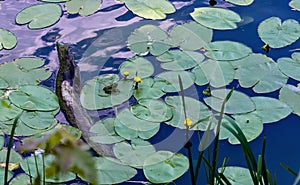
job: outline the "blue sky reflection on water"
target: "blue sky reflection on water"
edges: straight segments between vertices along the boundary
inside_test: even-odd
[[[167,30],[176,24],[184,23],[191,20],[189,13],[193,12],[193,7],[208,6],[207,1],[174,1],[170,1],[177,7],[177,12],[168,16],[167,20],[159,21],[142,20],[141,18],[136,17],[123,6],[114,2],[113,0],[104,0],[100,11],[93,15],[86,17],[72,16],[68,16],[64,13],[59,22],[53,26],[40,30],[29,30],[26,25],[19,26],[14,24],[15,15],[22,9],[29,6],[41,2],[30,0],[8,0],[4,1],[0,1],[1,6],[0,13],[0,27],[12,31],[18,37],[18,44],[12,51],[0,50],[0,63],[7,62],[19,57],[34,56],[44,58],[53,71],[57,70],[58,66],[56,53],[53,42],[57,39],[61,42],[70,44],[80,67],[83,81],[90,79],[98,74],[112,71],[116,73],[119,64],[126,58],[133,56],[126,47],[126,40],[130,33],[135,29],[146,24],[152,24],[160,26],[162,29]],[[286,164],[296,171],[300,169],[300,149],[299,145],[300,135],[300,124],[299,117],[291,115],[284,120],[271,124],[264,124],[264,129],[262,135],[250,143],[253,148],[256,155],[260,154],[264,134],[267,138],[266,163],[272,174],[276,174],[277,180],[277,184],[282,185],[292,184],[294,180],[293,176],[280,166],[280,161]],[[290,19],[294,19],[300,22],[300,12],[292,11],[288,5],[288,1],[270,0],[256,0],[252,5],[245,7],[239,7],[233,6],[223,1],[219,0],[218,6],[226,7],[240,14],[243,20],[238,29],[226,31],[214,31],[214,35],[213,40],[231,40],[241,42],[252,48],[255,53],[263,53],[261,48],[263,44],[259,38],[257,32],[258,24],[265,19],[275,15],[283,20]],[[220,145],[220,162],[225,156],[230,158],[229,165],[240,165],[245,166],[244,158],[239,147],[230,145],[227,141],[222,141]],[[292,49],[300,48],[300,40],[289,46],[283,48],[271,50],[267,55],[276,61],[280,57],[290,57]],[[175,182],[180,185],[189,184],[189,174],[185,174],[182,178]],[[163,138],[165,134],[170,134],[170,130],[166,130],[160,135],[153,137],[152,141],[157,142]],[[197,156],[197,135],[193,135],[194,156]],[[55,76],[53,75],[47,84],[53,88]],[[200,185],[204,184],[201,179],[205,178],[203,168],[202,173],[198,182]],[[138,175],[135,179],[139,181],[142,175]],[[161,129],[169,129],[164,124]],[[187,152],[183,149],[179,151],[185,154]],[[278,97],[278,93],[271,94]]]

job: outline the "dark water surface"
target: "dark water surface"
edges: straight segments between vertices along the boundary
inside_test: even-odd
[[[11,31],[18,37],[18,44],[14,49],[9,51],[5,50],[0,50],[0,63],[12,61],[14,58],[29,56],[35,56],[43,58],[51,68],[54,73],[50,79],[45,82],[45,85],[52,89],[54,88],[55,76],[55,72],[58,68],[57,54],[55,50],[55,41],[69,44],[80,67],[83,82],[101,73],[118,73],[118,66],[127,58],[133,56],[131,52],[126,48],[126,42],[127,38],[134,29],[146,24],[151,24],[159,26],[163,29],[167,30],[176,24],[187,22],[192,20],[189,15],[195,7],[208,6],[208,0],[198,0],[192,1],[184,0],[180,1],[172,0],[171,2],[175,5],[177,12],[168,16],[166,20],[158,21],[144,20],[135,16],[125,8],[123,4],[118,4],[113,0],[104,0],[101,9],[95,14],[87,17],[73,16],[67,15],[65,11],[63,16],[58,23],[51,27],[39,30],[29,30],[24,24],[23,26],[15,25],[14,18],[21,9],[40,2],[32,0],[6,0],[0,2],[1,6],[0,13],[0,27]],[[294,177],[279,165],[281,161],[293,169],[298,172],[300,165],[300,121],[299,117],[292,114],[284,120],[270,124],[264,124],[264,129],[262,135],[250,143],[256,155],[260,154],[263,140],[263,136],[267,136],[266,161],[268,168],[272,174],[276,174],[278,185],[288,185],[294,183]],[[292,11],[288,4],[288,0],[256,0],[252,5],[245,7],[237,7],[223,1],[219,0],[218,6],[226,7],[238,13],[243,19],[238,29],[227,31],[214,31],[214,35],[213,40],[229,40],[241,42],[252,48],[254,53],[263,53],[261,48],[263,43],[258,36],[257,32],[257,28],[260,22],[267,18],[274,16],[280,17],[283,20],[290,19],[294,19],[300,22],[300,12]],[[150,140],[158,149],[167,149],[186,154],[186,150],[182,148],[184,136],[184,132],[179,130],[174,131],[164,124],[161,124],[160,132]],[[240,147],[231,145],[226,141],[220,141],[220,162],[225,156],[230,158],[228,165],[246,166]],[[269,51],[267,55],[276,61],[280,57],[290,57],[292,49],[300,48],[300,40],[288,47]],[[198,137],[195,133],[192,138],[193,146],[193,154],[195,161],[198,155]],[[190,184],[190,177],[188,172],[184,176],[176,181],[176,185],[181,185]],[[113,116],[114,112],[111,109],[99,112],[101,118],[108,116]],[[206,184],[204,171],[202,168],[201,174],[197,184],[202,185]],[[141,172],[132,180],[144,180]],[[278,98],[278,92],[269,95]],[[85,184],[77,179],[74,183]],[[249,94],[253,94],[252,90],[245,90]]]

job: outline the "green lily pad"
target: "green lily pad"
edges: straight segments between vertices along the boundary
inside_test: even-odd
[[[132,140],[136,138],[149,139],[155,135],[158,132],[160,128],[160,124],[159,124],[155,127],[152,129],[145,131],[138,130],[134,129],[132,129],[126,126],[127,125],[122,123],[117,119],[115,119],[115,130],[117,134],[124,138],[128,140]]]
[[[39,129],[36,129],[28,126],[21,120],[19,120],[17,124],[19,125],[16,128],[15,132],[15,136],[31,136],[43,133],[54,127],[57,123],[57,121],[55,118],[51,126],[47,125],[49,127],[45,129],[37,128]],[[10,126],[11,128],[11,125]]]
[[[288,84],[284,86],[283,86],[281,90],[280,91],[279,97],[280,101],[281,101],[287,104],[293,111],[293,113],[299,116],[300,116],[300,106],[298,102],[300,101],[300,89],[297,87]]]
[[[288,116],[292,111],[290,107],[286,104],[282,102],[277,99],[269,97],[257,96],[255,97],[251,97],[252,101],[254,102],[256,107],[255,111],[250,113],[251,114],[255,114],[261,117],[263,123],[271,123],[276,122]]]
[[[116,157],[124,164],[137,168],[141,169],[143,166],[145,159],[156,152],[155,148],[154,147],[150,142],[142,140],[143,139],[133,139],[135,140],[131,140],[131,144],[128,143],[124,141],[124,142],[119,143],[115,144],[113,150]]]
[[[99,184],[115,184],[123,182],[130,179],[136,175],[137,171],[133,168],[127,165],[122,164],[117,160],[113,158],[105,157],[98,157],[94,158],[95,162],[96,170],[95,168],[97,175]]]
[[[194,125],[189,129],[196,130],[200,130],[204,131],[206,130],[212,114],[212,113],[208,108],[208,107],[201,102],[195,99],[189,97],[185,97],[185,100],[187,117],[190,118]],[[171,120],[164,122],[167,124],[178,128],[185,129],[186,129],[186,125],[184,125],[185,115],[184,117],[183,107],[182,103],[181,96],[167,96],[165,100],[166,103],[172,107],[173,116]]]
[[[98,10],[99,10],[100,6],[102,2],[102,0],[71,0],[66,2],[65,6],[69,14],[75,14],[79,13],[82,16],[88,16],[94,13]]]
[[[24,185],[28,185],[32,184],[30,182],[30,176],[26,174],[22,173],[23,174],[20,174],[15,177],[11,180],[10,185],[18,185],[22,184]],[[5,177],[1,178],[2,179],[5,179],[3,178]],[[1,174],[0,176],[1,177]]]
[[[229,84],[234,78],[235,70],[234,72],[234,67],[229,63],[225,62],[221,62],[209,59],[203,62],[193,69],[192,71],[195,75],[196,79],[195,78],[195,83],[200,86],[210,83],[210,86],[218,88],[223,87]]]
[[[168,70],[175,70],[173,71],[184,70],[189,69],[194,67],[203,61],[205,58],[202,53],[192,51],[172,50],[170,51],[168,51],[158,57],[157,58],[158,61],[162,62],[161,65],[162,68]]]
[[[219,171],[220,172],[224,170],[223,174],[229,181],[231,185],[253,185],[253,181],[248,168],[246,168],[235,166],[225,166],[223,170],[223,167],[218,169]]]
[[[5,174],[4,176],[5,172],[5,168],[0,168],[0,179],[4,179],[4,178]],[[11,171],[8,171],[8,179],[12,178],[12,176],[13,176]],[[15,184],[18,185],[20,184]],[[10,184],[11,184],[11,183],[10,182]]]
[[[11,88],[15,88],[21,85],[29,84],[34,85],[36,85],[43,80],[44,80],[48,79],[51,75],[52,74],[46,71],[47,67],[40,67],[45,64],[44,63],[43,59],[37,58],[19,58],[17,59],[16,59],[12,62],[5,63],[0,65],[0,69],[1,79],[5,81],[9,86]]]
[[[223,112],[230,114],[238,114],[247,113],[252,111],[255,109],[255,105],[251,98],[249,97],[245,94],[241,92],[237,91],[233,91],[232,95],[228,101],[225,106],[225,111]],[[221,111],[221,106],[225,98],[229,92],[231,90],[227,89],[215,89],[217,90],[212,90],[211,93],[212,96],[204,98],[205,103],[211,107],[213,109],[219,112]]]
[[[252,53],[252,49],[247,46],[243,44],[238,42],[228,41],[217,41],[209,43],[205,49],[206,51],[204,54],[208,57],[215,60],[222,61],[227,61],[240,59],[245,57],[251,54]]]
[[[297,40],[299,39],[300,27],[299,23],[295,20],[291,19],[289,19],[281,23],[281,19],[277,17],[271,17],[261,22],[258,27],[258,32],[259,36],[264,43],[269,45],[272,48],[279,48],[287,46],[293,43]]]
[[[174,26],[170,32],[170,39],[174,46],[178,46],[183,50],[197,50],[207,45],[212,39],[213,34],[212,30],[197,23],[193,21],[194,22],[190,22],[179,25]]]
[[[14,169],[18,168],[19,164],[21,163],[22,159],[21,155],[16,152],[17,151],[11,150],[10,156],[9,159],[9,169],[10,171]],[[4,149],[0,150],[0,162],[1,164],[5,164],[6,162],[7,150],[8,152],[7,148],[2,148]]]
[[[12,119],[16,117],[16,116],[23,110],[10,103],[10,101],[8,99],[0,98],[1,105],[0,106],[1,107],[0,110],[0,122],[4,122]]]
[[[233,62],[232,64],[237,66],[236,77],[239,81],[240,87],[248,88],[253,87],[253,90],[257,93],[266,93],[275,91],[281,88],[281,83],[286,84],[288,77],[281,73],[276,63],[270,58],[264,55],[258,54],[254,54],[238,61]]]
[[[156,184],[165,183],[171,182],[176,179],[183,175],[188,169],[189,167],[189,163],[187,157],[186,157],[182,154],[175,154],[169,151],[159,151],[149,156],[145,161],[143,166],[143,170],[144,174],[149,181]]]
[[[150,0],[152,1],[144,0],[138,0],[140,1],[132,0],[124,0],[126,7],[130,10],[135,14],[141,17],[148,19],[159,20],[164,19],[166,18],[166,14],[170,14],[175,12],[176,11],[174,7],[171,3],[166,0]]]
[[[106,144],[111,144],[123,141],[125,139],[116,134],[114,124],[115,118],[107,118],[107,119],[99,121],[93,125],[90,129],[90,133],[91,132],[95,134],[91,137],[91,140],[97,143]]]
[[[69,1],[70,0],[37,0],[40,1],[45,2],[58,3]]]
[[[120,72],[124,77],[123,73],[126,71],[130,74],[126,77],[129,79],[131,79],[137,76],[141,78],[143,78],[151,76],[154,72],[154,68],[152,64],[147,59],[140,57],[133,57],[135,58],[128,59],[120,65]]]
[[[1,130],[0,141],[0,149],[1,151],[4,145],[4,136],[2,131]]]
[[[258,116],[253,114],[236,114],[238,115],[233,115],[233,117],[235,120],[235,121],[240,128],[243,132],[248,142],[252,141],[253,140],[259,136],[262,133],[263,127],[262,119]],[[235,130],[234,127],[231,126],[229,121],[226,120],[226,116],[222,122],[220,133],[220,139],[228,139],[229,143],[234,144],[240,144],[239,140],[230,132],[225,128],[222,125],[226,124],[230,126]]]
[[[166,71],[168,72],[164,72],[157,75],[157,77],[161,78],[165,80],[169,83],[163,87],[162,88],[163,91],[168,93],[171,92],[176,92],[180,91],[179,85],[179,81],[178,76],[180,76],[182,80],[183,88],[184,89],[186,89],[193,85],[195,80],[195,76],[193,73],[185,71]]]
[[[44,3],[46,4],[39,4],[33,5],[24,9],[17,14],[16,19],[16,23],[19,24],[28,24],[29,29],[39,29],[51,26],[58,22],[62,14],[62,10],[60,6],[61,5],[49,3]]]
[[[131,111],[133,114],[135,116],[140,119],[153,122],[162,122],[170,120],[172,117],[172,112],[170,107],[163,102],[159,100],[151,99],[142,99],[140,100],[139,100],[138,104],[131,106]]]
[[[26,85],[22,86],[20,86],[18,90],[14,91],[9,94],[9,100],[18,107],[25,110],[36,111],[51,111],[55,110],[59,108],[58,99],[56,95],[51,91],[50,90],[40,86]]]
[[[168,51],[171,46],[171,45],[168,40],[169,39],[167,33],[162,30],[159,27],[151,25],[145,25],[135,30],[128,38],[128,46],[131,51],[139,55],[146,55],[150,52],[152,55],[157,56],[162,54],[167,51]]]
[[[4,79],[0,78],[0,89],[7,89],[9,86],[9,85]],[[0,90],[1,91],[0,94],[0,95],[4,93],[3,92],[2,90]]]
[[[299,11],[300,11],[300,1],[298,0],[292,0],[289,2],[289,6]]]
[[[207,27],[212,29],[225,30],[233,29],[237,28],[237,27],[236,23],[241,21],[242,20],[240,16],[236,13],[228,9],[220,8],[207,7],[203,7],[201,8],[196,8],[193,10],[195,11],[190,14],[195,21]]]
[[[167,83],[166,80],[165,80],[158,78],[145,78],[141,84],[139,84],[138,89],[137,88],[134,92],[134,96],[137,100],[144,99],[157,99],[165,95],[165,92],[162,91],[162,87],[163,87],[168,84]]]
[[[253,3],[255,1],[253,0],[226,0],[226,1],[236,5],[245,6],[247,6]]]
[[[291,57],[292,58],[283,57],[278,59],[277,62],[279,68],[281,72],[290,77],[296,80],[300,81],[300,76],[299,72],[300,68],[300,52],[294,52]]]
[[[30,174],[35,178],[36,178],[38,173],[40,174],[42,180],[43,178],[43,170],[42,166],[43,162],[43,159],[41,155],[37,155],[36,157],[33,156],[25,158],[21,163],[21,166],[24,171],[28,174],[30,169]],[[76,178],[76,176],[74,173],[68,172],[65,174],[58,174],[57,176],[50,178],[45,177],[47,183],[48,182],[55,183],[64,182],[72,180]],[[54,162],[55,158],[53,155],[48,155],[44,157],[45,168],[49,167],[52,162]],[[40,168],[39,167],[37,172],[36,163]]]
[[[15,47],[17,43],[17,39],[15,35],[11,32],[8,30],[7,30],[0,28],[0,50],[5,49],[11,49]]]
[[[90,80],[86,82],[81,91],[81,95],[80,98],[82,106],[87,109],[92,110],[103,109],[115,106],[123,103],[129,99],[132,96],[133,90],[132,91],[133,81],[131,80],[124,80],[118,81],[118,76],[114,74],[105,74],[103,75],[97,76]],[[115,83],[116,87],[112,88],[108,88],[114,86]]]

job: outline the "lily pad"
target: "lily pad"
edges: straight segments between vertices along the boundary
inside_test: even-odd
[[[10,185],[18,185],[22,184],[24,185],[28,185],[32,184],[30,182],[30,176],[26,174],[22,173],[16,176],[11,180]],[[5,177],[1,178],[2,179],[5,179],[3,178]],[[1,174],[0,176],[1,177]]]
[[[166,0],[150,0],[152,1],[144,0],[138,0],[140,1],[132,0],[124,0],[126,7],[130,10],[135,14],[141,17],[148,19],[158,20],[167,18],[166,17],[166,14],[170,14],[175,12],[176,11],[174,7],[171,3]]]
[[[167,33],[162,30],[159,27],[151,25],[145,25],[135,30],[128,38],[128,46],[131,51],[139,55],[146,55],[150,52],[152,55],[157,56],[162,54],[167,51],[168,51],[171,46],[171,45],[168,40],[169,39]]]
[[[52,74],[46,71],[47,67],[40,67],[45,64],[44,63],[43,59],[37,58],[31,58],[27,57],[29,58],[20,58],[16,59],[12,62],[5,63],[0,65],[0,69],[1,79],[5,81],[9,86],[11,88],[15,88],[21,85],[29,84],[34,85],[36,85],[43,80],[44,80],[48,79],[51,75]]]
[[[241,114],[237,115],[233,115],[233,117],[235,120],[235,121],[240,128],[243,132],[248,142],[252,141],[253,140],[259,136],[262,133],[263,127],[262,119],[258,116],[253,114]],[[234,144],[240,144],[239,140],[230,132],[225,128],[222,126],[221,125],[220,138],[221,139],[228,139],[229,143]],[[226,124],[230,126],[234,129],[230,124],[230,122],[228,121],[226,121],[226,117],[225,117],[223,122],[222,120],[222,125]]]
[[[143,166],[145,159],[156,152],[156,151],[153,145],[147,141],[145,141],[141,139],[133,139],[135,140],[131,140],[131,144],[128,143],[124,141],[124,142],[119,143],[115,144],[113,150],[116,157],[124,164],[137,168],[141,169]]]
[[[226,1],[236,5],[245,6],[247,6],[253,3],[255,1],[253,0],[226,0]]]
[[[210,83],[210,86],[218,88],[223,87],[229,84],[234,78],[235,70],[234,72],[234,67],[229,63],[225,62],[221,62],[209,59],[203,62],[193,69],[192,71],[195,75],[196,79],[195,78],[195,83],[200,86]]]
[[[210,115],[211,117],[212,113],[208,108],[208,107],[201,102],[195,99],[189,97],[185,97],[186,111],[188,119],[189,117],[194,124],[191,128],[193,130],[200,130],[205,131],[207,127],[210,120]],[[184,117],[183,107],[182,103],[181,96],[167,96],[165,100],[166,103],[172,107],[173,116],[171,120],[164,122],[167,124],[178,128],[185,129],[186,129],[186,125],[184,125],[185,115]]]
[[[161,65],[162,68],[168,70],[175,70],[173,71],[184,70],[189,69],[194,67],[203,61],[205,58],[202,53],[192,51],[172,50],[170,51],[168,51],[158,57],[157,58],[158,61],[162,62]]]
[[[237,66],[236,77],[239,81],[240,87],[248,88],[253,87],[253,90],[257,93],[266,93],[275,91],[281,88],[281,83],[284,84],[288,81],[288,77],[281,73],[276,63],[270,58],[264,55],[258,54],[254,54],[238,61],[233,62],[232,64]]]
[[[120,163],[120,162],[113,158],[105,157],[96,157],[95,159],[95,163],[97,176],[99,180],[98,181],[99,184],[115,184],[123,182],[130,179],[136,175],[137,171],[133,168],[127,165],[124,165]]]
[[[132,79],[136,76],[138,76],[141,78],[143,78],[151,76],[154,72],[154,68],[152,64],[147,59],[140,57],[133,57],[135,58],[128,59],[120,65],[120,72],[123,76],[123,74],[126,70],[129,74],[127,77],[128,79]]]
[[[107,119],[100,121],[99,121],[96,123],[90,128],[90,132],[94,133],[94,134],[91,138],[91,140],[97,143],[106,144],[111,144],[123,141],[125,139],[116,134],[114,124],[115,118],[107,118]]]
[[[299,72],[300,68],[300,52],[294,52],[291,57],[292,58],[283,57],[278,59],[277,62],[279,68],[281,72],[290,77],[296,80],[300,81],[300,76]]]
[[[17,43],[17,39],[15,35],[11,32],[8,30],[7,30],[0,28],[0,49],[1,51],[4,47],[4,49],[8,49],[8,50],[13,48],[15,47]]]
[[[16,117],[16,116],[23,110],[10,103],[10,101],[8,99],[0,98],[1,105],[0,106],[1,107],[0,110],[0,122],[4,122],[12,119]]]
[[[11,171],[18,168],[22,160],[22,159],[21,155],[16,152],[17,151],[11,150],[10,156],[9,159],[9,164],[8,168],[10,172]],[[0,150],[0,163],[2,167],[5,166],[6,161],[7,151],[8,151],[7,148],[2,148],[4,149]]]
[[[169,83],[163,87],[162,88],[163,91],[168,93],[171,92],[176,92],[180,91],[179,84],[178,76],[180,76],[182,80],[183,88],[183,89],[187,89],[188,88],[194,84],[195,76],[193,73],[185,71],[167,71],[169,72],[164,72],[157,75],[157,77],[161,78],[165,80]]]
[[[289,6],[299,11],[300,11],[300,1],[298,0],[292,0],[289,2]]]
[[[0,149],[1,151],[4,145],[4,136],[2,131],[0,134],[1,134],[0,137]]]
[[[39,1],[46,2],[59,3],[68,1],[70,0],[37,0]]]
[[[170,32],[170,39],[174,46],[178,46],[183,50],[197,50],[207,45],[212,39],[213,34],[212,30],[197,23],[193,21],[194,22],[190,22],[179,25],[174,26]]]
[[[157,99],[165,95],[165,92],[162,91],[162,86],[163,88],[166,84],[167,86],[167,81],[159,78],[145,78],[141,84],[139,84],[139,88],[134,91],[134,96],[137,100],[144,99]]]
[[[0,168],[0,179],[4,179],[4,178],[5,174],[4,176],[5,172],[5,168]],[[13,176],[11,171],[8,171],[8,179],[9,179]],[[18,185],[17,183],[16,185]]]
[[[187,157],[186,157],[182,154],[175,154],[169,151],[158,151],[150,156],[146,159],[143,166],[143,170],[144,174],[149,181],[156,184],[165,183],[171,182],[176,179],[183,175],[188,169],[189,167],[189,163]]]
[[[249,171],[249,169],[241,167],[235,166],[225,166],[224,168],[225,170],[223,171],[223,169],[223,167],[218,169],[220,171],[222,171],[224,176],[228,179],[231,185],[253,185],[253,181]]]
[[[245,57],[251,54],[252,53],[252,49],[247,46],[243,44],[238,42],[228,41],[217,41],[209,43],[205,49],[206,51],[204,54],[208,57],[215,60],[222,61],[227,61],[240,59]]]
[[[281,19],[277,17],[271,17],[261,22],[258,27],[258,32],[259,36],[264,43],[269,45],[272,48],[279,48],[287,46],[293,43],[297,40],[299,39],[300,27],[299,23],[295,20],[291,19],[286,20],[283,22],[281,22]]]
[[[132,91],[133,81],[131,80],[124,80],[118,81],[118,76],[114,74],[105,74],[103,75],[97,76],[94,78],[86,82],[81,91],[81,97],[80,95],[81,104],[82,104],[84,108],[91,110],[103,109],[115,106],[123,103],[129,99],[132,95]],[[107,86],[107,90],[105,90],[106,88]]]
[[[16,19],[16,23],[19,24],[28,24],[29,29],[39,29],[51,26],[58,22],[62,14],[62,10],[60,6],[61,5],[50,3],[47,3],[43,4],[39,4],[33,5],[24,9],[17,14]]]
[[[72,14],[76,14],[78,13],[82,16],[88,16],[94,13],[99,9],[102,2],[102,0],[71,0],[66,2],[65,6],[68,12],[68,13]]]
[[[251,98],[247,96],[247,95],[241,92],[237,91],[234,90],[230,98],[226,104],[225,107],[225,111],[223,112],[230,114],[238,114],[247,113],[252,111],[255,109],[255,105]],[[211,107],[213,109],[219,112],[221,111],[221,106],[225,98],[229,92],[231,90],[227,89],[215,89],[217,90],[212,90],[211,93],[212,96],[204,98],[205,103]]]
[[[202,8],[196,8],[193,10],[195,11],[190,14],[195,21],[207,27],[212,29],[225,30],[233,29],[237,28],[237,27],[236,23],[241,21],[242,20],[240,16],[236,13],[230,10],[222,8],[204,7],[200,7]]]
[[[139,103],[132,106],[131,107],[131,111],[133,114],[135,116],[140,119],[153,122],[163,122],[171,119],[172,117],[172,112],[170,107],[163,102],[159,100],[151,99],[142,99],[137,102]]]
[[[48,126],[49,126],[48,128],[44,129],[38,128],[36,129],[28,126],[21,120],[19,120],[17,124],[18,126],[16,128],[15,132],[15,136],[31,136],[43,133],[54,127],[57,123],[56,119],[55,118],[51,126],[47,125]],[[40,126],[43,127],[45,126]],[[11,125],[10,126],[11,128]]]
[[[281,90],[280,91],[279,97],[280,101],[281,101],[287,104],[293,111],[293,113],[299,116],[300,116],[300,106],[298,102],[300,101],[300,90],[299,88],[288,84],[288,85],[283,86]]]
[[[49,112],[31,111],[24,111],[20,118],[23,123],[27,126],[33,129],[41,130],[50,128],[52,126],[56,123],[55,116],[58,113],[59,109],[57,109],[57,110]]]
[[[59,108],[58,99],[56,95],[51,91],[50,90],[40,86],[26,85],[22,86],[20,86],[18,90],[14,91],[9,94],[9,100],[15,105],[20,108],[25,110],[36,111],[51,111],[55,110]]]

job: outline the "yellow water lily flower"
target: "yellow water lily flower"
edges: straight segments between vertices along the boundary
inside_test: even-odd
[[[134,81],[137,83],[142,83],[142,81],[140,77],[136,76],[135,78],[134,76]]]
[[[267,44],[265,44],[262,48],[264,51],[268,53],[270,49],[270,46]]]
[[[193,123],[190,118],[186,118],[184,121],[184,125],[185,125],[189,127],[193,125]]]
[[[125,76],[125,77],[129,76],[129,72],[128,71],[124,71],[126,72],[123,72],[123,76]]]

